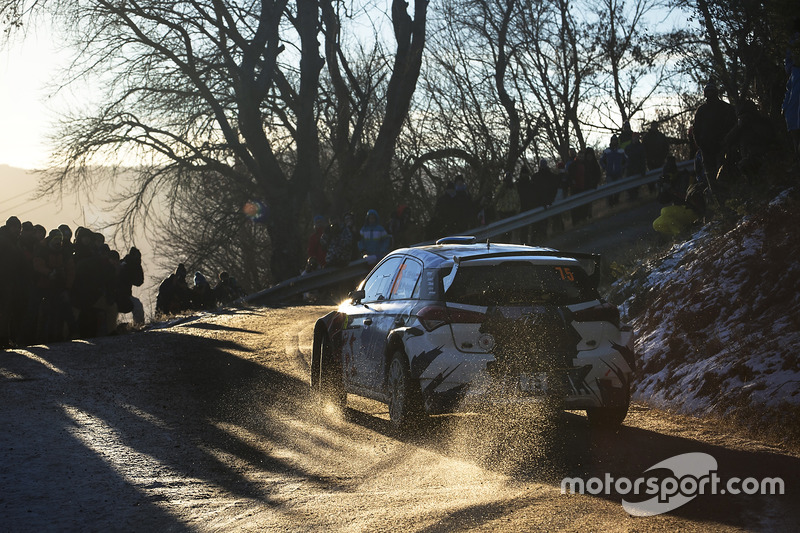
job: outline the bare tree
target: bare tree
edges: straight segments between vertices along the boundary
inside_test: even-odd
[[[604,0],[593,5],[595,18],[590,24],[588,37],[599,52],[598,62],[603,68],[594,69],[593,86],[590,91],[593,113],[597,126],[606,131],[618,131],[620,125],[646,110],[652,100],[671,94],[671,79],[675,73],[670,67],[672,55],[676,53],[675,46],[681,34],[667,30],[652,31],[653,21],[669,13],[667,4],[662,0]]]
[[[683,57],[683,69],[697,80],[700,85],[713,80],[722,87],[734,105],[743,99],[753,99],[775,118],[779,118],[785,83],[782,63],[789,38],[789,24],[797,15],[797,4],[789,0],[759,1],[707,0],[673,0],[672,4],[688,13],[692,21],[696,22],[696,43]]]
[[[297,217],[307,209],[320,210],[326,207],[320,138],[321,80],[324,66],[335,87],[346,77],[345,51],[340,45],[337,11],[340,5],[332,0],[265,0],[193,2],[82,0],[76,2],[37,0],[13,0],[0,3],[0,14],[21,17],[45,8],[69,30],[78,53],[73,76],[90,76],[106,89],[96,112],[66,119],[55,136],[52,182],[92,187],[92,166],[117,160],[124,152],[124,165],[135,161],[138,178],[128,197],[121,223],[130,225],[151,211],[153,197],[178,198],[198,176],[215,176],[224,186],[269,205],[271,216],[268,224],[272,247],[272,274],[278,279],[293,275],[301,261],[302,250]],[[393,0],[391,11],[395,56],[383,58],[382,73],[387,79],[376,135],[370,144],[362,137],[339,145],[335,157],[342,161],[354,154],[366,154],[339,179],[362,186],[368,179],[377,199],[390,182],[389,172],[395,146],[415,88],[424,46],[427,0],[415,0],[412,17],[404,0]],[[347,137],[350,117],[344,105],[333,104],[339,112],[330,130]],[[331,97],[347,99],[347,91],[338,89]],[[323,37],[325,57],[320,55],[319,37]],[[228,212],[236,212],[240,206],[229,206]]]

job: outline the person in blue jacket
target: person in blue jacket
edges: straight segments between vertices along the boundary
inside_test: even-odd
[[[619,140],[616,135],[612,135],[609,148],[605,149],[600,160],[600,164],[606,175],[606,183],[610,183],[618,180],[623,177],[628,161],[625,151],[620,147]],[[615,206],[618,202],[619,194],[616,194],[609,197],[608,202],[611,207]]]
[[[370,209],[366,216],[364,224],[360,230],[360,238],[358,246],[363,255],[368,257],[373,256],[377,261],[390,251],[392,243],[392,238],[380,223],[378,214],[376,210]]]

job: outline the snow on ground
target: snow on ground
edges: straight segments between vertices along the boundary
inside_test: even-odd
[[[698,415],[736,416],[737,412],[762,413],[764,420],[792,419],[790,415],[800,409],[800,229],[800,192],[795,188],[778,196],[758,213],[746,217],[730,230],[722,231],[719,225],[707,225],[686,241],[675,245],[663,258],[645,263],[630,279],[618,282],[611,292],[623,295],[622,312],[637,331],[637,352],[640,356],[633,398],[660,407]]]

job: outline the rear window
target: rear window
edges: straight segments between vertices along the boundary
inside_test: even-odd
[[[487,265],[461,265],[452,283],[445,296],[445,300],[449,302],[482,306],[522,305],[536,303],[568,305],[597,299],[597,294],[584,270],[576,264],[568,265],[552,265],[536,264],[526,261],[508,261],[499,264]]]

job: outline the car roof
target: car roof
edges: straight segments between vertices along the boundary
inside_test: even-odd
[[[459,260],[508,258],[537,256],[543,261],[552,260],[573,262],[577,260],[569,256],[563,257],[559,251],[549,248],[512,244],[490,243],[476,243],[474,244],[449,244],[431,245],[395,250],[392,254],[400,253],[419,258],[426,266],[437,267],[446,263],[452,263],[455,257]]]

